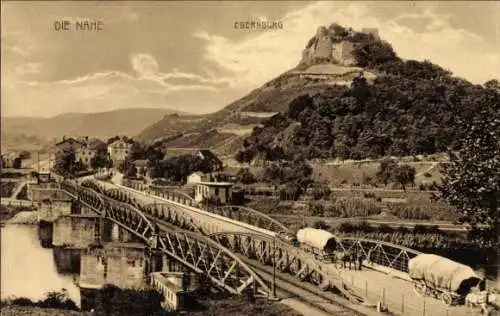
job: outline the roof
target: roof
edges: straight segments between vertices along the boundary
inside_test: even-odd
[[[119,144],[124,144],[130,146],[134,143],[132,141],[128,141],[121,138],[119,139],[118,139],[109,144],[108,143],[108,147],[114,147]]]
[[[205,149],[201,149],[203,150],[199,150],[199,154],[200,152],[205,158],[213,160],[219,163],[223,163],[222,162],[211,150]]]
[[[231,186],[234,184],[230,182],[199,182],[198,185],[215,186]]]
[[[332,240],[334,240],[334,235],[324,230],[311,228],[300,229],[297,233],[297,239],[300,243],[304,243],[310,246],[320,249],[324,249],[328,244]]]
[[[458,263],[447,258],[432,254],[420,254],[409,260],[408,267],[410,278],[419,280],[422,279],[432,287],[444,289],[455,292],[462,288],[465,283],[472,283],[480,281],[481,279],[474,271],[471,267]]]
[[[71,137],[70,138],[66,138],[59,142],[55,144],[57,146],[70,141],[73,142],[81,144],[81,145],[85,145],[84,143]]]
[[[199,172],[194,172],[189,175],[189,176],[194,175],[206,176],[204,175],[207,175],[203,173],[198,171]]]
[[[152,274],[153,278],[159,281],[169,288],[175,292],[183,292],[183,288],[178,285],[171,280],[173,278],[178,278],[182,279],[184,273],[174,272],[153,272]]]

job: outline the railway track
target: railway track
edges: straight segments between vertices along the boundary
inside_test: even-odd
[[[327,315],[348,316],[381,315],[375,313],[374,309],[369,307],[351,302],[343,298],[338,294],[331,292],[325,292],[311,284],[301,282],[293,277],[276,271],[276,284],[278,297],[283,298],[294,298],[311,307],[326,313]],[[264,280],[271,280],[273,268],[262,264],[256,260],[250,259],[240,254],[235,254]],[[169,230],[178,230],[180,231],[185,230],[167,221],[158,218],[150,214],[144,213],[147,219],[153,222],[161,228]],[[197,231],[206,236],[202,231]]]
[[[381,315],[372,308],[351,302],[330,291],[323,291],[310,284],[302,282],[288,275],[276,271],[276,293],[279,298],[295,298],[306,304],[330,315],[343,316],[364,316]],[[242,255],[238,254],[236,255],[249,266],[264,280],[272,280],[273,274],[273,268],[263,265],[257,261],[248,258]]]
[[[291,276],[276,272],[276,288],[277,296],[282,299],[291,298],[296,299],[305,304],[329,315],[342,316],[354,316],[377,315],[373,309],[368,307],[353,303],[332,292],[324,292],[312,285],[307,283],[303,283],[295,279]],[[265,266],[255,260],[250,259],[240,254],[235,254],[250,267],[264,280],[272,280],[272,267]],[[156,219],[148,213],[147,218],[155,221],[159,227],[174,230],[184,230],[161,219]]]

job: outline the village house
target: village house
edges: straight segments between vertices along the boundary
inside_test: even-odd
[[[194,172],[187,177],[187,179],[186,183],[189,184],[195,184],[206,181],[209,181],[209,175],[205,174],[201,172]]]
[[[132,162],[132,163],[135,167],[137,170],[137,175],[146,175],[149,169],[148,168],[148,162],[150,162],[146,159],[140,159]]]
[[[63,152],[75,152],[82,147],[86,145],[83,141],[70,137],[71,138],[67,138],[63,135],[63,139],[59,142],[55,144],[56,151],[56,155],[60,154]]]
[[[82,163],[82,166],[86,169],[92,168],[91,167],[91,162],[92,158],[96,156],[97,152],[97,151],[88,147],[87,144],[85,144],[79,148],[76,149],[74,153],[75,153],[75,160],[78,162]]]
[[[201,202],[205,199],[212,200],[219,200],[223,204],[229,204],[231,201],[231,189],[234,184],[227,182],[201,182],[196,184],[195,195],[195,199],[197,202]]]
[[[4,154],[2,154],[1,159],[1,163],[0,167],[3,168],[11,168],[13,167],[15,163],[14,164],[15,159],[19,157],[19,154],[16,152],[8,152]]]
[[[56,157],[60,155],[64,152],[73,152],[75,155],[75,160],[77,163],[81,163],[83,168],[87,169],[91,169],[91,159],[96,156],[97,152],[96,150],[89,147],[88,142],[88,137],[84,137],[74,138],[73,137],[67,138],[64,136],[62,140],[55,144],[56,150]]]
[[[115,165],[120,162],[123,162],[129,153],[130,153],[133,143],[132,141],[127,141],[124,139],[119,139],[115,141],[108,145],[108,153],[110,158],[113,162]]]

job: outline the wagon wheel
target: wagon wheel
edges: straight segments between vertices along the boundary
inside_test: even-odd
[[[300,276],[298,276],[301,281],[304,281],[306,278],[306,274],[303,272],[298,275]]]
[[[443,292],[441,295],[441,299],[446,305],[450,306],[453,302],[453,298],[451,294],[447,292]]]
[[[281,263],[283,264],[279,264],[278,267],[277,267],[280,272],[285,272],[287,268],[288,267],[284,264],[286,263]]]
[[[428,289],[424,281],[422,280],[415,282],[414,287],[414,288],[417,293],[418,294],[423,296],[427,295],[428,291]]]

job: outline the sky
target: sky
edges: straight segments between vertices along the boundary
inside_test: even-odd
[[[48,117],[64,113],[108,111],[123,108],[162,108],[202,114],[218,110],[296,65],[300,60],[301,52],[318,27],[336,23],[359,30],[364,27],[378,28],[381,38],[391,43],[399,56],[405,59],[429,60],[476,84],[500,77],[500,2],[371,2],[353,1],[304,2],[294,1],[267,2],[135,2],[127,1],[99,2],[1,1],[1,116],[37,116]],[[281,22],[282,28],[268,30],[256,29],[235,29],[234,24],[241,21],[258,21]],[[99,21],[102,29],[98,31],[76,30],[76,21]],[[71,30],[55,30],[57,21],[69,21]]]

